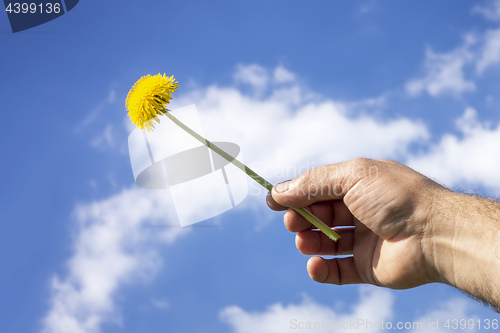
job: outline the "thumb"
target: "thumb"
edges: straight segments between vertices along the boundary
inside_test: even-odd
[[[357,159],[351,161],[314,168],[291,180],[275,185],[272,190],[271,194],[274,200],[279,204],[285,207],[306,207],[316,202],[323,201],[341,199],[346,195],[357,182],[363,178],[363,173],[357,172],[361,165],[367,166],[367,163],[374,162],[367,159]]]

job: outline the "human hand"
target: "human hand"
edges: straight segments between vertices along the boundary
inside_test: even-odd
[[[308,272],[312,279],[319,282],[337,284],[368,283],[398,289],[409,288],[432,282],[443,281],[437,270],[433,256],[432,239],[429,234],[435,201],[453,193],[430,179],[401,164],[387,160],[356,159],[347,162],[315,168],[288,182],[275,186],[267,198],[268,204],[273,210],[282,210],[288,207],[308,207],[311,212],[331,227],[352,227],[335,229],[342,236],[338,242],[333,242],[322,233],[311,229],[312,225],[291,209],[287,210],[284,217],[285,226],[292,232],[297,232],[296,245],[301,253],[309,255],[353,255],[346,257],[327,259],[316,257],[310,258],[307,265]]]

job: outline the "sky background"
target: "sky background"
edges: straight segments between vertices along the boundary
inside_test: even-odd
[[[189,228],[177,228],[173,206],[166,191],[143,190],[134,184],[126,140],[132,129],[123,103],[130,88],[142,75],[162,73],[175,76],[180,85],[170,108],[196,104],[206,134],[210,139],[234,142],[241,146],[245,162],[273,182],[287,180],[314,166],[362,157],[395,159],[458,191],[500,198],[500,1],[403,1],[399,0],[335,1],[82,1],[70,12],[34,29],[12,34],[6,13],[0,13],[0,104],[3,120],[1,136],[0,264],[0,332],[151,332],[295,332],[289,321],[312,322],[326,319],[342,322],[365,318],[373,322],[439,321],[441,326],[446,319],[497,320],[499,315],[448,286],[434,284],[400,292],[369,286],[323,286],[309,279],[305,265],[308,258],[295,250],[294,235],[284,229],[281,213],[268,210],[264,192],[248,180],[250,195],[235,209]]]

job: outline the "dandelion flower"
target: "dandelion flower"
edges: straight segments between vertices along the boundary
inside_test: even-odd
[[[159,74],[153,76],[149,75],[141,77],[134,85],[128,94],[126,100],[126,107],[128,111],[128,116],[130,117],[133,124],[142,129],[146,127],[149,130],[154,127],[151,120],[155,120],[159,122],[157,115],[162,115],[165,111],[165,106],[169,103],[172,98],[172,94],[178,87],[178,82],[175,81],[174,76],[168,77],[164,74]]]
[[[136,126],[141,129],[147,128],[148,131],[155,128],[151,121],[153,120],[160,122],[158,115],[165,115],[181,128],[200,142],[237,167],[262,186],[269,191],[272,191],[273,185],[244,164],[226,152],[191,129],[174,116],[165,107],[170,101],[172,97],[172,93],[176,91],[179,83],[175,81],[174,76],[168,77],[164,74],[159,74],[154,76],[149,75],[141,77],[134,85],[128,94],[126,100],[126,107],[129,112],[128,115]],[[303,208],[292,208],[298,213],[320,230],[332,240],[337,241],[340,237],[337,233],[320,220],[310,212]]]

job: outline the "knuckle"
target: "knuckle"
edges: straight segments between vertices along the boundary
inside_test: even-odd
[[[368,167],[374,164],[375,160],[369,158],[359,157],[351,160],[351,163],[353,167]]]
[[[378,159],[375,161],[380,162],[391,164],[399,164],[396,161],[388,159]]]

